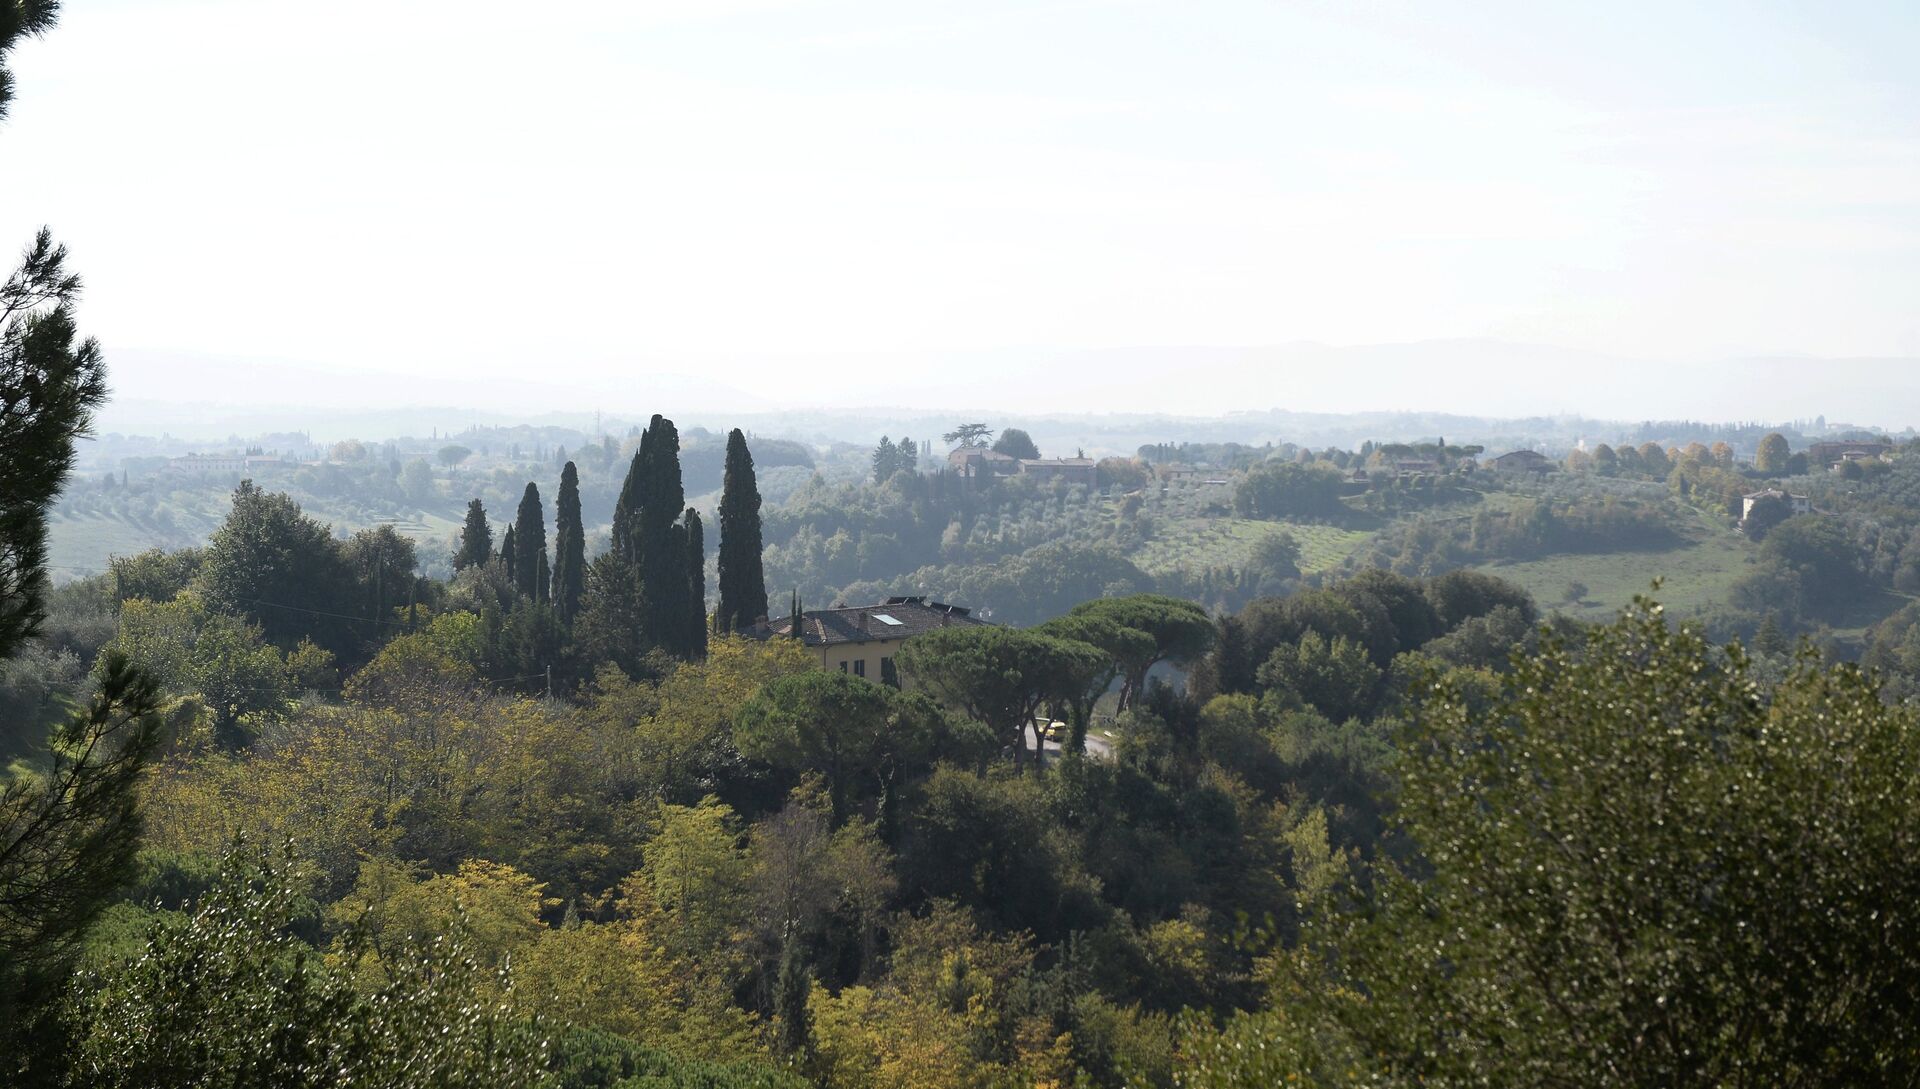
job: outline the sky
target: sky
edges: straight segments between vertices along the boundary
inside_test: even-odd
[[[0,240],[52,225],[89,285],[80,320],[106,347],[123,403],[331,405],[390,401],[534,410],[968,404],[1051,411],[1419,408],[1759,418],[1826,415],[1920,424],[1920,6],[1907,3],[1112,2],[808,3],[773,0],[434,0],[72,0],[52,34],[15,51],[20,94],[0,132]],[[1769,358],[1764,388],[1726,360]],[[1625,373],[1655,375],[1651,389],[1622,390]],[[1116,376],[1113,353],[1151,364]]]

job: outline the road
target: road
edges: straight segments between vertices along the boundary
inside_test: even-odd
[[[1112,760],[1113,748],[1111,742],[1101,735],[1090,732],[1086,740],[1087,754],[1095,759]],[[1036,738],[1036,731],[1030,723],[1024,734],[1025,747],[1029,752],[1034,749]],[[1061,751],[1061,741],[1050,739],[1045,744],[1045,750],[1049,757],[1057,757]],[[1065,723],[1054,723],[1053,736],[1063,739],[1068,735],[1068,729]]]

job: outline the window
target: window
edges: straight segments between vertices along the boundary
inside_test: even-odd
[[[855,676],[862,677],[866,677],[866,663],[864,659],[859,659],[852,663],[853,667],[852,671]]]
[[[848,662],[842,660],[839,664],[840,671],[844,673],[848,672]]]
[[[871,616],[889,626],[903,626],[903,622],[890,615],[882,613],[876,613]]]

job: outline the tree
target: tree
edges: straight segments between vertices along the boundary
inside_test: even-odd
[[[142,830],[136,791],[150,757],[163,737],[155,680],[116,651],[102,656],[97,692],[87,705],[53,729],[46,766],[24,775],[15,770],[0,775],[0,1055],[25,1055],[37,1007],[46,1002],[84,934],[129,875]],[[0,1060],[0,1074],[14,1075],[6,1060]]]
[[[458,548],[453,557],[452,565],[456,572],[477,565],[484,565],[492,558],[493,546],[493,537],[482,502],[478,497],[469,502]]]
[[[1151,639],[1151,651],[1140,653],[1146,644],[1128,642],[1107,648],[1117,656],[1124,670],[1125,683],[1121,693],[1119,709],[1130,706],[1144,690],[1148,672],[1162,661],[1185,665],[1204,655],[1211,648],[1217,630],[1204,609],[1194,603],[1156,594],[1136,594],[1125,597],[1096,599],[1075,607],[1069,615],[1104,619],[1118,626],[1143,633]]]
[[[1480,708],[1443,677],[1397,748],[1398,829],[1421,851],[1423,880],[1383,868],[1355,904],[1309,926],[1307,952],[1284,977],[1285,1018],[1266,1022],[1278,1051],[1319,1051],[1307,1060],[1380,1084],[1679,1086],[1888,1084],[1907,1081],[1920,1048],[1920,1027],[1902,1013],[1920,1001],[1920,869],[1913,864],[1920,808],[1886,803],[1920,791],[1920,727],[1912,708],[1888,707],[1857,668],[1804,661],[1764,699],[1739,649],[1718,650],[1644,599],[1578,647],[1552,639],[1504,680],[1496,707]]]
[[[358,531],[341,546],[342,555],[349,571],[358,581],[363,605],[359,611],[370,619],[369,634],[376,639],[385,634],[384,626],[394,622],[393,610],[412,598],[417,566],[417,552],[413,541],[397,532],[391,525],[384,524],[374,528]]]
[[[428,942],[397,942],[381,951],[378,978],[363,990],[356,978],[373,958],[371,936],[365,927],[350,926],[332,957],[324,957],[292,935],[304,898],[293,860],[236,848],[223,863],[214,888],[191,909],[156,921],[136,958],[89,990],[76,988],[70,1083],[124,1089],[163,1085],[215,1084],[314,1087],[348,1084],[394,1089],[415,1085],[530,1087],[554,1083],[546,1068],[546,1042],[525,1021],[504,1009],[494,993],[503,981],[476,963],[470,938],[457,928]]]
[[[991,448],[995,451],[1017,459],[1039,459],[1040,453],[1027,431],[1016,428],[1006,428],[1002,432]]]
[[[430,502],[435,496],[434,480],[431,472],[431,466],[425,459],[413,458],[404,464],[399,475],[399,484],[402,492],[410,502],[424,505]]]
[[[108,652],[100,661],[98,685],[90,701],[52,729],[44,764],[0,770],[0,1057],[0,1080],[32,1083],[34,1075],[21,1076],[29,1054],[64,1040],[64,1034],[41,1023],[76,944],[129,875],[140,832],[137,790],[142,773],[161,736],[154,681],[120,655]],[[82,284],[65,267],[66,253],[44,228],[0,287],[0,663],[12,658],[40,631],[47,614],[47,510],[63,485],[74,461],[74,447],[106,393],[103,357],[96,340],[77,341],[73,312]],[[37,36],[54,26],[59,4],[46,0],[15,0],[0,6],[0,118],[4,118],[15,91],[7,56],[23,37]]]
[[[1316,518],[1337,517],[1347,510],[1340,500],[1341,478],[1337,470],[1323,466],[1304,466],[1281,462],[1268,462],[1250,472],[1235,486],[1234,507],[1242,517],[1275,520],[1291,518]]]
[[[509,582],[517,589],[517,550],[515,536],[516,526],[509,525],[502,538],[500,559]]]
[[[437,455],[442,465],[450,469],[472,455],[472,450],[464,446],[451,444],[440,448]]]
[[[528,481],[520,502],[514,527],[514,552],[512,572],[519,592],[528,600],[546,600],[548,589],[541,578],[547,543],[542,502],[536,484]]]
[[[1740,526],[1749,539],[1756,541],[1763,540],[1769,531],[1792,516],[1791,506],[1785,499],[1774,495],[1768,495],[1752,502]]]
[[[905,641],[898,655],[901,672],[914,684],[987,726],[997,740],[1012,751],[1016,770],[1024,763],[1027,730],[1043,700],[1061,690],[1061,677],[1098,657],[1100,652],[1090,646],[1031,631],[982,625],[942,628]],[[1035,769],[1044,768],[1044,747],[1035,750]]]
[[[982,423],[968,423],[957,426],[956,429],[943,435],[943,441],[965,447],[983,447],[987,445],[995,431]]]
[[[878,794],[883,765],[898,747],[912,745],[911,730],[895,730],[904,699],[892,689],[845,673],[813,670],[773,681],[741,709],[735,724],[734,739],[742,754],[794,774],[817,770],[824,778],[836,828],[850,816],[855,789],[864,783]]]
[[[555,555],[551,597],[563,625],[570,628],[579,611],[585,576],[585,539],[576,465],[570,461],[564,465],[556,505]]]
[[[360,637],[371,634],[363,617],[358,584],[328,526],[304,515],[298,505],[284,493],[266,493],[249,481],[243,481],[233,494],[231,513],[208,545],[200,579],[211,608],[251,619],[274,645],[289,651],[305,637],[344,657]]]
[[[742,432],[736,428],[729,433],[719,519],[718,600],[717,621],[721,633],[742,632],[769,614],[763,567],[763,543],[760,512],[761,500],[757,487],[753,459]]]
[[[704,656],[707,648],[708,616],[705,606],[706,594],[704,532],[702,520],[697,510],[690,507],[685,510],[683,525],[687,584],[685,595],[687,610],[682,623],[681,650],[684,658],[694,661]]]
[[[1058,679],[1059,684],[1051,697],[1066,711],[1070,734],[1063,747],[1068,752],[1083,752],[1095,704],[1125,672],[1125,663],[1149,659],[1156,650],[1154,637],[1145,631],[1119,624],[1107,616],[1083,613],[1056,618],[1035,627],[1035,632],[1093,647],[1098,653],[1093,656],[1080,655],[1067,662]]]
[[[92,409],[106,397],[105,366],[98,343],[90,338],[77,343],[73,311],[81,281],[65,269],[66,251],[43,229],[23,256],[21,265],[0,284],[0,527],[0,659],[38,631],[45,614],[47,542],[46,513],[72,467],[75,441],[88,432]],[[21,34],[37,34],[52,24],[55,5],[29,4],[0,7],[0,60]],[[0,67],[0,109],[11,94],[10,76]]]
[[[258,629],[240,618],[209,610],[199,595],[189,591],[163,603],[136,599],[123,603],[118,632],[105,649],[123,655],[149,672],[161,690],[174,695],[198,695],[212,714],[215,738],[229,748],[239,748],[249,737],[242,729],[243,720],[281,712],[294,693],[284,657],[272,647],[263,645]]]
[[[1755,468],[1762,473],[1781,473],[1787,470],[1791,453],[1788,441],[1778,432],[1770,432],[1760,441],[1755,458]]]
[[[1369,658],[1365,648],[1341,635],[1331,640],[1309,630],[1296,644],[1278,647],[1258,672],[1258,680],[1263,686],[1288,690],[1336,723],[1363,715],[1371,706],[1382,672]]]
[[[871,457],[873,480],[877,485],[891,478],[897,467],[897,450],[888,437],[883,435],[876,447]]]

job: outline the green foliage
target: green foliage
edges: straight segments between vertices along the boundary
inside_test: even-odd
[[[189,591],[163,604],[136,598],[123,604],[119,632],[108,648],[150,672],[169,695],[198,695],[212,713],[216,735],[229,747],[244,742],[250,721],[283,713],[294,691],[295,676],[278,649],[265,644],[259,630],[242,619],[209,610],[198,594]],[[312,669],[312,655],[326,653],[305,640],[299,645],[307,656],[302,668]]]
[[[476,498],[469,501],[458,548],[453,559],[453,570],[458,571],[489,562],[493,555],[493,538],[482,501]]]
[[[300,900],[292,861],[237,848],[229,854],[215,887],[189,914],[155,923],[142,956],[110,973],[77,981],[73,1001],[72,1055],[64,1084],[139,1087],[194,1084],[304,1086],[544,1086],[552,1084],[544,1038],[487,998],[496,983],[470,956],[459,926],[403,953],[398,947],[382,956],[389,980],[366,994],[354,987],[353,966],[371,950],[364,930],[349,931],[336,965],[287,933]]]
[[[1760,441],[1755,458],[1755,468],[1762,473],[1782,473],[1787,471],[1790,457],[1790,448],[1787,439],[1778,432],[1771,432]]]
[[[1905,1080],[1920,1045],[1902,1011],[1919,999],[1912,853],[1920,828],[1911,806],[1885,804],[1920,788],[1920,735],[1910,711],[1887,708],[1859,671],[1805,661],[1766,699],[1738,651],[1719,652],[1645,602],[1580,646],[1551,641],[1505,680],[1497,710],[1483,714],[1443,679],[1401,746],[1398,823],[1423,852],[1425,881],[1389,870],[1376,876],[1368,904],[1336,913],[1312,930],[1308,956],[1281,995],[1305,1024],[1271,1018],[1259,1035],[1301,1076],[1333,1059],[1382,1084],[1589,1085],[1866,1084]],[[1342,1054],[1314,1053],[1331,1037]]]
[[[201,568],[205,553],[199,549],[185,549],[174,551],[152,549],[132,556],[115,557],[108,566],[116,600],[120,602],[138,598],[156,602],[166,602],[191,585]]]
[[[299,506],[284,494],[265,492],[245,480],[234,492],[231,514],[209,543],[199,581],[211,609],[250,619],[272,644],[288,650],[305,637],[345,657],[369,628],[356,620],[365,616],[351,571],[327,526],[303,515]]]
[[[824,775],[836,826],[850,815],[850,804],[861,795],[881,796],[900,772],[927,758],[935,740],[938,713],[919,700],[841,672],[810,671],[772,681],[739,711],[733,738],[742,755],[775,765],[794,775],[812,769]]]
[[[580,502],[578,470],[570,460],[564,465],[556,506],[555,563],[553,567],[551,597],[563,625],[570,628],[579,610],[585,577],[585,535]]]
[[[1341,483],[1339,474],[1326,466],[1304,466],[1283,462],[1268,462],[1242,477],[1234,492],[1234,508],[1242,517],[1275,520],[1294,518],[1306,520],[1336,518],[1347,512],[1340,500]]]
[[[1153,642],[1150,648],[1133,640],[1119,640],[1101,647],[1121,664],[1125,681],[1120,701],[1122,708],[1143,692],[1148,672],[1161,661],[1187,665],[1211,649],[1215,635],[1213,623],[1204,610],[1193,603],[1161,595],[1137,594],[1084,602],[1074,608],[1071,615],[1105,620],[1120,628],[1144,634]]]
[[[1090,646],[1034,632],[994,626],[960,626],[940,629],[917,636],[904,644],[899,655],[900,668],[908,681],[987,726],[999,742],[1010,750],[1017,768],[1025,761],[1026,731],[1041,703],[1060,688],[1060,675],[1095,667],[1103,653]],[[1034,751],[1035,767],[1044,766],[1044,751]]]
[[[1026,460],[1040,458],[1040,452],[1027,432],[1017,428],[1003,429],[991,448],[997,452],[1018,459]]]
[[[719,512],[718,604],[716,623],[721,634],[745,630],[769,613],[763,567],[763,545],[761,519],[761,499],[756,482],[753,457],[739,428],[728,435],[725,474]]]
[[[1278,647],[1259,670],[1257,679],[1264,687],[1290,692],[1334,721],[1345,721],[1371,709],[1382,672],[1371,662],[1364,647],[1340,635],[1330,641],[1316,632],[1308,631],[1295,645]]]
[[[521,596],[531,601],[545,601],[550,588],[544,578],[547,546],[544,512],[540,495],[536,483],[528,482],[523,493],[512,532],[514,547],[512,569],[516,586]]]
[[[47,545],[46,513],[73,465],[75,440],[89,430],[92,410],[106,397],[104,361],[96,340],[78,341],[73,312],[81,281],[65,269],[66,252],[44,228],[24,253],[21,265],[0,282],[0,427],[0,658],[5,658],[39,630],[45,612]],[[20,34],[37,34],[52,25],[56,4],[7,4],[0,22],[0,60]],[[0,66],[0,114],[11,94],[10,74]]]
[[[0,1054],[28,1055],[30,1037],[48,994],[89,926],[130,872],[142,829],[135,791],[162,736],[154,681],[119,655],[111,652],[102,661],[98,690],[90,703],[53,729],[44,767],[10,770],[0,777]]]

